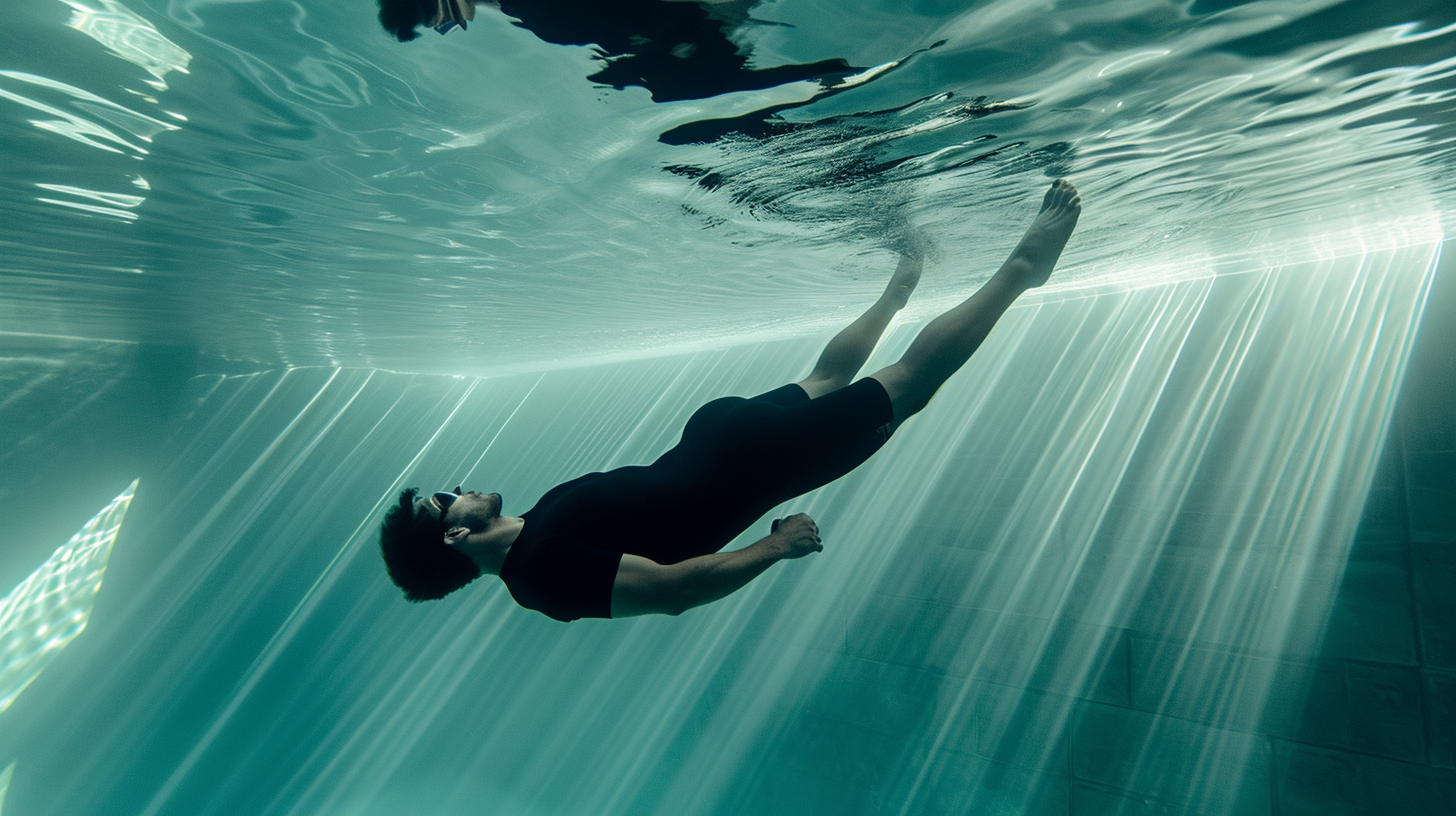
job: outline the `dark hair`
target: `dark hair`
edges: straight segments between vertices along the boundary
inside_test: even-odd
[[[395,584],[404,590],[406,598],[413,602],[438,599],[468,584],[480,575],[480,569],[470,557],[444,542],[445,529],[439,520],[417,512],[414,501],[418,488],[409,488],[401,492],[398,503],[386,513],[380,528],[380,545],[388,573]]]
[[[406,42],[414,39],[418,36],[414,28],[433,18],[438,8],[437,0],[379,0],[380,6],[379,20],[385,29],[396,36],[400,42]]]

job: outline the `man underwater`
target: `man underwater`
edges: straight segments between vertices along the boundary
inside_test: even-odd
[[[829,342],[808,378],[749,399],[728,396],[705,404],[689,418],[678,444],[651,464],[586,475],[554,487],[521,517],[502,516],[502,496],[455,489],[417,499],[415,487],[403,491],[381,525],[381,548],[390,576],[411,601],[438,599],[485,574],[499,575],[518,604],[564,622],[584,617],[617,618],[656,613],[672,615],[726,597],[782,559],[796,559],[823,549],[817,524],[802,512],[774,522],[768,536],[739,551],[718,552],[771,508],[839,478],[869,458],[907,418],[922,410],[943,383],[966,362],[1018,295],[1047,281],[1080,216],[1080,197],[1071,183],[1053,182],[1034,221],[1000,269],[972,296],[925,326],[897,362],[851,384],[895,312],[902,308],[919,279],[921,258],[905,253],[885,292],[869,310]]]
[[[701,99],[732,92],[764,89],[802,80],[815,79],[828,87],[844,77],[864,71],[841,59],[750,69],[748,52],[729,37],[734,29],[755,22],[748,13],[758,0],[474,0],[380,0],[380,24],[401,42],[415,39],[417,26],[431,27],[442,34],[467,27],[475,18],[477,4],[496,8],[542,40],[553,44],[591,46],[604,67],[587,79],[621,90],[629,85],[648,88],[655,102]]]

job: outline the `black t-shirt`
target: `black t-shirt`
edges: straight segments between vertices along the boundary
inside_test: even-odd
[[[666,565],[719,551],[775,505],[832,481],[860,464],[886,441],[892,416],[889,398],[877,381],[866,379],[812,401],[798,385],[789,385],[751,399],[728,397],[710,402],[692,415],[678,444],[651,464],[589,474],[554,487],[523,515],[524,525],[504,560],[500,575],[517,603],[564,622],[583,617],[610,617],[611,592],[622,553],[632,553]]]

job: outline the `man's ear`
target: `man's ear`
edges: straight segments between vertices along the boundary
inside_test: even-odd
[[[444,541],[446,545],[453,547],[457,547],[467,539],[471,531],[463,526],[458,526],[447,530],[444,536]]]

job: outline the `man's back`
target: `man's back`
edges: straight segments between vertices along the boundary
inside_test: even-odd
[[[522,516],[525,521],[502,566],[500,576],[518,603],[561,620],[610,616],[611,585],[623,552],[668,565],[720,550],[776,505],[836,479],[862,462],[882,444],[885,436],[875,430],[891,417],[887,396],[872,380],[811,402],[801,387],[792,384],[751,399],[732,397],[715,400],[701,407],[686,424],[680,443],[649,466],[631,466],[583,476],[555,487]]]

